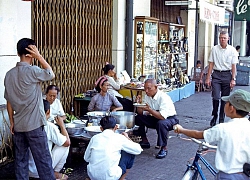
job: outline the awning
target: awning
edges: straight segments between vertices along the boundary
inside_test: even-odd
[[[200,3],[200,17],[201,21],[204,21],[209,23],[218,24],[224,24],[225,13],[225,9],[214,5],[201,0]]]

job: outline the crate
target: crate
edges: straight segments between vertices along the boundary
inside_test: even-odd
[[[248,86],[249,84],[249,75],[250,75],[249,71],[241,71],[237,69],[236,86],[237,85],[244,85]]]

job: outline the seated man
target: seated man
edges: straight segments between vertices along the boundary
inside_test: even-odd
[[[161,146],[161,149],[156,157],[159,159],[164,158],[167,154],[167,148],[168,132],[173,130],[173,125],[178,124],[179,120],[176,117],[176,113],[174,105],[170,97],[165,93],[159,90],[158,91],[156,80],[154,79],[147,79],[145,82],[144,89],[146,93],[145,97],[146,105],[142,107],[137,107],[138,114],[135,118],[135,122],[139,127],[138,132],[140,137],[141,135],[142,140],[140,144],[142,148],[150,148],[150,145],[146,136],[145,127],[153,128],[156,129],[158,136],[157,142],[157,146]],[[138,102],[142,102],[141,101],[140,97],[137,98]]]
[[[123,180],[125,177],[127,172],[132,166],[134,161],[135,155],[141,154],[142,150],[139,144],[134,142],[130,140],[127,133],[123,132],[122,134],[114,133],[117,128],[115,117],[110,116],[106,116],[101,119],[100,123],[101,125],[101,129],[103,132],[92,137],[85,152],[84,158],[86,162],[89,162],[87,169],[87,173],[91,180],[95,180],[116,179]]]
[[[98,92],[95,96],[91,98],[91,102],[90,102],[88,107],[88,111],[109,111],[110,109],[113,111],[122,110],[123,108],[122,104],[121,104],[115,96],[107,92],[108,90],[109,84],[108,79],[104,76],[103,76],[99,78],[95,84],[96,85],[95,88]],[[114,105],[113,109],[112,106],[112,105]]]
[[[63,167],[66,162],[67,157],[69,152],[70,140],[69,136],[66,129],[65,128],[62,118],[55,118],[56,122],[59,126],[61,130],[61,134],[59,131],[58,127],[54,124],[48,121],[47,122],[47,126],[44,126],[44,130],[46,131],[47,135],[49,150],[50,148],[52,159],[52,165],[56,179],[59,179],[64,180],[68,179],[68,176],[59,172]],[[29,153],[29,177],[38,178],[40,178],[39,177],[35,164],[32,154],[33,153]],[[47,120],[48,119],[50,115],[50,104],[47,100],[43,100],[44,104],[44,109],[46,113],[45,112]],[[55,144],[53,148],[52,150],[52,147],[53,144]]]

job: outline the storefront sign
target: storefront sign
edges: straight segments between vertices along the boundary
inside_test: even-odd
[[[242,20],[250,21],[250,0],[235,0],[235,5],[234,9],[235,15],[235,21],[244,21]]]
[[[220,24],[224,24],[225,13],[225,9],[214,5],[206,2],[204,1],[200,1],[200,18],[201,20],[209,23]]]

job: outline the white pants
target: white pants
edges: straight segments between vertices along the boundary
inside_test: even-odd
[[[59,172],[63,167],[66,162],[67,157],[69,152],[69,147],[67,147],[55,145],[52,150],[51,152],[52,162],[52,166],[55,172]],[[29,177],[38,178],[40,178],[39,177],[34,160],[31,152],[29,148]]]
[[[52,166],[54,170],[54,171],[59,172],[63,167],[66,162],[67,157],[69,152],[69,147],[59,146],[55,145],[53,149],[52,150],[51,154],[52,158]]]

